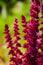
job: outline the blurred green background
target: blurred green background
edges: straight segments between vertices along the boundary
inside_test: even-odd
[[[29,14],[30,2],[29,0],[0,0],[0,65],[9,65],[9,61],[8,61],[10,56],[8,54],[7,44],[6,44],[4,36],[5,36],[4,33],[4,25],[7,24],[9,25],[9,29],[11,34],[13,36],[13,26],[14,18],[17,17],[18,19],[18,23],[20,27],[20,31],[21,33],[20,37],[24,36],[23,35],[22,32],[21,28],[22,30],[21,21],[21,16],[23,13],[28,21],[30,18]],[[22,43],[25,41],[21,40],[19,41]],[[12,37],[12,38],[13,38],[13,37]]]

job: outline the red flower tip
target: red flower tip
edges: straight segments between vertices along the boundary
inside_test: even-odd
[[[24,15],[21,16],[22,20],[22,23],[25,23],[26,21],[26,19]]]
[[[9,28],[7,24],[5,24],[5,28],[9,29],[7,28]]]
[[[18,21],[18,19],[16,18],[14,18],[14,23],[17,23]]]

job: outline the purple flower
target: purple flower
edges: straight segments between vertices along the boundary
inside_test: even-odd
[[[14,35],[15,33],[17,34],[13,36],[17,37],[16,38],[14,41],[16,42],[13,43],[12,39],[9,32],[9,28],[7,24],[5,24],[5,30],[4,31],[6,42],[8,42],[8,44],[7,48],[11,47],[10,48],[10,49],[8,53],[10,55],[12,55],[10,59],[10,62],[13,62],[12,64],[10,63],[10,65],[18,65],[22,63],[22,59],[20,58],[19,58],[22,54],[22,53],[19,48],[20,46],[21,48],[21,44],[17,41],[21,39],[20,38],[18,35],[21,34],[17,31],[19,30],[17,23],[17,19],[15,19],[14,27]],[[13,45],[16,43],[16,46]],[[19,55],[19,56],[18,57],[18,55]]]
[[[30,0],[30,1],[39,6],[40,6],[40,0]]]
[[[9,32],[9,28],[7,24],[5,25],[5,29],[4,33],[6,34],[5,39],[6,37],[6,42],[10,43],[8,45],[8,47],[12,47],[13,43],[12,44],[12,39]]]
[[[37,5],[33,3],[30,8],[30,16],[36,18],[38,18],[38,14],[40,11],[40,10]]]
[[[14,27],[13,25],[14,31],[14,40],[13,42],[11,36],[9,32],[9,28],[7,24],[6,23],[4,33],[6,36],[5,37],[7,43],[8,41],[8,47],[7,48],[11,47],[10,48],[9,53],[8,52],[9,56],[11,53],[10,62],[11,62],[10,65],[43,65],[43,28],[42,26],[39,30],[39,26],[42,25],[43,25],[43,21],[41,22],[39,22],[39,18],[40,8],[40,0],[31,0],[32,2],[32,4],[30,8],[30,13],[31,19],[27,22],[25,17],[23,14],[21,17],[23,29],[23,31],[22,31],[24,34],[22,39],[25,40],[24,44],[22,44],[18,41],[21,40],[20,35],[19,37],[20,34],[19,29],[18,20],[16,17],[14,20]],[[24,48],[26,49],[24,53],[23,51],[22,53],[21,48],[25,49]],[[40,33],[41,30],[42,33]],[[41,9],[43,10],[43,8]],[[43,11],[41,12],[43,13]],[[43,7],[43,6],[42,5],[42,7]]]

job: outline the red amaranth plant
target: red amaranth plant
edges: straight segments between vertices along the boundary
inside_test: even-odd
[[[20,35],[20,32],[19,32],[19,27],[18,27],[19,25],[18,25],[18,19],[16,18],[14,19],[14,27],[13,28],[14,28],[14,37],[15,37],[15,39],[13,43],[11,36],[10,37],[9,28],[7,24],[5,24],[5,30],[4,30],[5,38],[6,38],[6,42],[8,42],[8,47],[7,48],[10,48],[9,53],[8,54],[10,55],[11,54],[12,55],[10,59],[10,65],[43,65],[43,27],[39,29],[39,27],[40,25],[43,25],[43,21],[40,22],[40,17],[39,16],[40,10],[42,14],[41,18],[43,18],[43,2],[41,6],[41,3],[40,0],[31,0],[32,3],[32,5],[30,6],[30,16],[31,16],[31,19],[27,22],[25,16],[23,15],[21,16],[21,19],[22,19],[22,25],[24,29],[23,29],[24,35],[23,38],[26,41],[24,44],[21,44],[19,41],[21,39],[19,35]],[[22,48],[25,48],[26,50],[25,53],[21,52],[21,49],[20,48],[22,47]],[[42,33],[39,32],[42,31]],[[40,8],[40,7],[42,7]],[[40,9],[41,9],[41,10]]]

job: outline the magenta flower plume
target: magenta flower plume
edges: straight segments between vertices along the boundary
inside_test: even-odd
[[[16,37],[16,41],[15,39],[14,42],[12,40],[9,32],[9,28],[7,24],[5,26],[5,31],[4,32],[6,36],[5,35],[6,41],[7,43],[8,41],[8,47],[6,48],[10,48],[9,53],[7,54],[12,55],[10,59],[10,65],[18,65],[22,63],[22,61],[21,57],[22,53],[19,48],[20,46],[21,48],[21,44],[17,41],[20,40],[20,37],[17,35],[21,34],[17,31],[19,30],[17,23],[17,19],[15,19],[14,24],[14,37]],[[17,44],[16,45],[16,46],[13,45]]]
[[[27,33],[27,24],[26,19],[24,15],[21,16],[22,21],[22,25],[24,29],[23,30],[24,33]],[[27,34],[25,34],[24,37],[25,41],[27,38]]]
[[[14,40],[14,44],[16,44],[16,46],[18,50],[17,51],[18,53],[22,55],[21,51],[18,49],[20,47],[21,47],[21,43],[20,45],[19,41],[21,38],[19,36],[20,34],[18,30],[19,30],[18,26],[17,22],[18,24],[18,21],[16,17],[14,20],[14,37],[17,39]]]
[[[30,15],[31,17],[38,18],[38,15],[40,11],[39,7],[35,4],[33,3],[30,8]]]
[[[16,37],[16,41],[15,39],[14,42],[15,44],[19,39],[20,41],[20,36],[19,38],[20,33],[17,31],[19,30],[17,22],[18,22],[17,18],[15,18],[14,21],[14,36]]]
[[[7,24],[5,25],[5,29],[4,33],[6,34],[5,39],[6,37],[6,42],[8,42],[8,47],[6,48],[10,48],[10,50],[8,54],[11,55],[9,54],[13,55],[11,56],[16,55],[14,52],[15,47],[14,49],[12,41],[9,31],[9,28]],[[11,60],[11,59],[10,58],[10,60]],[[13,64],[14,64],[14,63],[13,62]]]
[[[40,0],[30,0],[31,2],[39,6],[40,6]]]
[[[7,48],[10,48],[9,53],[8,53],[9,55],[11,54],[11,57],[10,57],[10,65],[43,65],[43,26],[42,27],[39,27],[40,25],[43,25],[43,20],[41,22],[39,20],[40,20],[39,14],[41,10],[42,16],[41,18],[43,18],[43,3],[42,3],[42,6],[39,5],[41,4],[40,0],[31,0],[31,6],[30,6],[30,16],[31,16],[31,19],[27,22],[27,21],[24,15],[21,16],[21,20],[22,20],[22,27],[23,27],[23,31],[22,31],[24,33],[23,38],[20,38],[20,33],[19,30],[20,30],[19,25],[18,25],[18,19],[16,18],[14,19],[14,26],[13,26],[14,36],[13,37],[14,37],[14,41],[13,42],[9,31],[9,28],[7,24],[5,24],[5,30],[4,31],[6,42],[8,42],[8,47]],[[21,40],[22,39],[25,40],[24,44],[21,44],[21,42],[19,40]],[[22,47],[24,49],[25,48],[26,49],[25,52],[23,52],[21,50]],[[40,33],[40,31],[42,32]],[[40,10],[40,9],[42,9]],[[41,7],[41,8],[40,7]]]
[[[25,19],[22,15],[23,19],[22,17],[23,20],[21,21],[25,21],[21,23],[25,24],[24,23],[27,25],[25,27],[25,33],[27,33],[25,37],[25,38],[27,41],[24,45],[25,48],[26,46],[26,53],[23,55],[26,57],[22,57],[25,59],[23,63],[25,64],[23,65],[27,64],[25,65],[40,65],[39,61],[38,63],[37,60],[40,56],[40,53],[38,51],[38,47],[40,44],[40,40],[38,40],[40,37],[39,28],[38,30],[39,22],[39,16],[38,15],[40,11],[39,6],[36,5],[38,4],[34,2],[36,1],[34,1],[31,6],[30,9],[30,14],[32,18],[31,19],[29,22],[29,23],[26,24],[26,20]],[[24,32],[24,31],[23,30],[23,32]]]
[[[11,47],[12,47],[13,43],[12,44],[12,39],[9,32],[9,28],[7,24],[5,25],[5,29],[4,33],[6,34],[5,39],[6,37],[6,42],[10,43],[8,44],[8,48]]]

